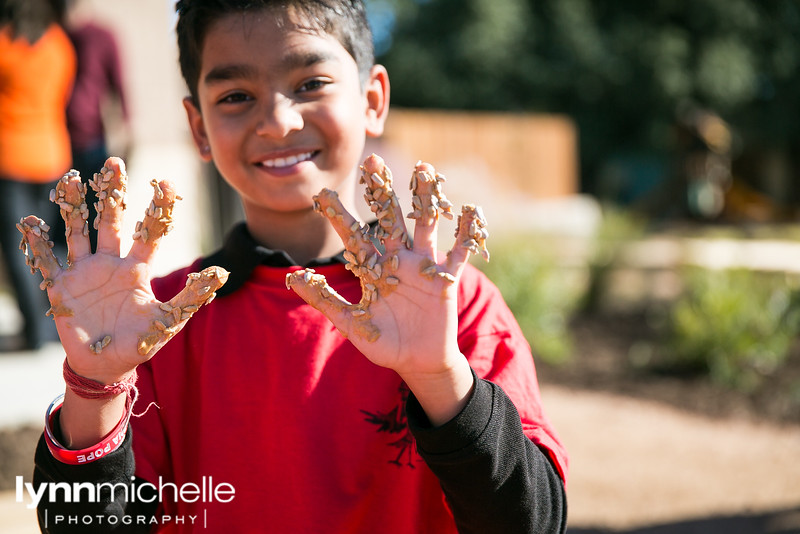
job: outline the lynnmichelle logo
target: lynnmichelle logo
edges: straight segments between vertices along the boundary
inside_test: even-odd
[[[235,498],[235,488],[228,482],[215,483],[212,477],[203,477],[199,484],[190,482],[179,485],[171,482],[165,482],[160,476],[157,484],[139,481],[132,477],[130,483],[50,482],[40,483],[36,488],[31,482],[24,482],[22,476],[16,476],[16,503],[25,503],[28,509],[37,508],[42,501],[49,502],[57,501],[65,503],[92,503],[114,501],[119,495],[128,503],[140,502],[147,503],[181,502],[186,503],[229,503]],[[106,516],[95,514],[50,514],[46,508],[43,518],[45,526],[63,524],[70,525],[131,524],[142,525],[170,523],[200,526],[206,524],[206,510],[202,510],[202,515],[163,515],[154,517],[142,515]]]

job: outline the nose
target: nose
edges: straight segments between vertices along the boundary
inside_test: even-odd
[[[291,132],[303,129],[304,121],[302,115],[292,100],[282,95],[276,95],[272,98],[262,100],[261,110],[259,110],[259,119],[256,128],[257,135],[275,137],[286,137]]]

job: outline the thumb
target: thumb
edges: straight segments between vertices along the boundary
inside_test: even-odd
[[[164,314],[150,323],[150,328],[139,336],[137,349],[140,355],[152,354],[178,333],[198,309],[204,304],[210,303],[214,298],[218,289],[227,281],[229,274],[224,268],[213,266],[205,269],[198,273],[188,274],[186,286],[172,299],[159,305]]]
[[[367,306],[360,304],[352,304],[334,290],[327,282],[323,275],[316,274],[313,269],[300,269],[287,274],[286,279],[287,288],[293,290],[310,305],[325,315],[342,334],[349,339],[358,338],[371,342],[377,340],[380,335],[378,328],[371,322],[371,314]]]

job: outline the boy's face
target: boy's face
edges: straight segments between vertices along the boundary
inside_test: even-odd
[[[199,109],[187,99],[185,103],[194,139],[205,160],[213,160],[223,176],[240,194],[249,217],[254,211],[287,212],[312,209],[312,197],[326,186],[350,197],[355,185],[355,172],[364,148],[365,135],[381,135],[388,106],[388,79],[382,67],[374,67],[365,88],[361,86],[356,62],[336,39],[324,33],[305,29],[289,15],[282,29],[269,11],[245,14],[231,14],[210,26],[204,42],[197,94]]]

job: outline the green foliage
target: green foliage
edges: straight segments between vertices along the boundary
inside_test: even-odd
[[[800,301],[791,280],[782,275],[772,275],[741,270],[719,271],[693,269],[686,272],[686,286],[684,295],[674,305],[670,313],[671,335],[669,346],[671,363],[679,367],[709,372],[712,379],[725,385],[746,390],[756,387],[763,376],[776,372],[787,357],[791,343],[800,331]]]
[[[509,239],[499,243],[492,243],[492,256],[491,263],[476,264],[499,288],[506,302],[518,321],[537,358],[552,364],[557,364],[565,361],[571,356],[572,344],[569,329],[569,321],[577,305],[581,291],[581,284],[572,273],[557,264],[529,234],[513,240]]]
[[[581,307],[584,312],[591,313],[598,313],[601,308],[602,301],[607,290],[610,275],[616,265],[623,246],[641,237],[645,231],[645,222],[630,211],[616,208],[610,205],[604,205],[602,221],[595,234],[593,241],[593,249],[588,261],[589,280],[587,289],[583,295]]]
[[[592,176],[605,159],[616,151],[669,151],[674,140],[669,135],[679,109],[689,101],[716,111],[747,140],[787,145],[800,140],[800,98],[800,3],[795,0],[698,0],[691,2],[661,0],[368,0],[368,4],[392,13],[380,36],[384,50],[378,59],[387,66],[392,77],[392,104],[407,107],[567,113],[578,122],[584,178]]]
[[[594,264],[607,265],[612,263],[617,257],[622,246],[642,237],[645,233],[647,221],[630,210],[621,209],[611,205],[604,205],[602,220],[594,236],[594,254],[590,261]]]

